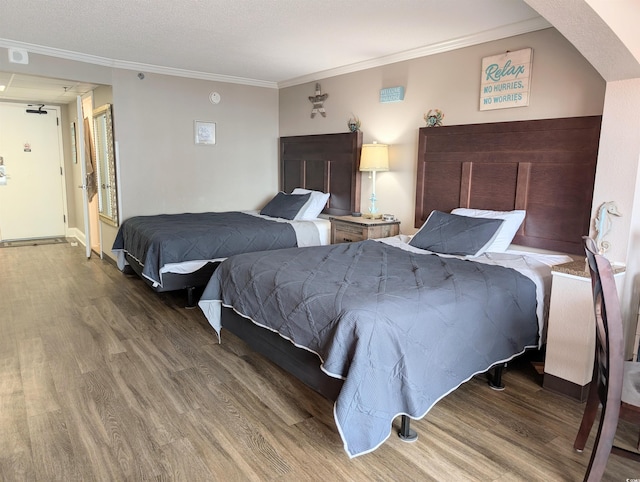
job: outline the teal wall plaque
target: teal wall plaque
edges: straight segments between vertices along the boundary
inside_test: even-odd
[[[385,88],[380,90],[380,103],[398,102],[404,100],[404,87],[400,86],[395,87]]]

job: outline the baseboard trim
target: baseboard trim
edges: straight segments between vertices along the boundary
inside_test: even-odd
[[[543,380],[543,388],[553,392],[561,394],[582,402],[586,401],[589,392],[590,382],[583,386],[577,384],[550,374],[545,372]]]

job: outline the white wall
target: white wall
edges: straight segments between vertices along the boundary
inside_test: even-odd
[[[612,218],[611,230],[606,238],[612,246],[605,254],[612,261],[627,264],[627,273],[621,295],[622,306],[627,344],[627,353],[634,353],[638,344],[638,339],[635,335],[640,291],[640,253],[638,249],[640,236],[640,78],[607,83],[604,111],[593,201],[593,217],[602,202],[615,201],[622,216]]]
[[[554,0],[524,0],[559,30],[588,60],[607,82],[604,111],[592,214],[603,201],[615,201],[623,216],[614,220],[607,238],[612,247],[605,255],[613,261],[626,263],[627,269],[621,300],[627,343],[627,354],[634,352],[638,345],[633,336],[638,317],[638,307],[640,299],[640,256],[636,244],[640,227],[640,205],[638,198],[640,191],[640,37],[637,33],[640,4],[634,0],[621,0],[614,2],[607,0],[574,0],[570,2],[558,2]]]

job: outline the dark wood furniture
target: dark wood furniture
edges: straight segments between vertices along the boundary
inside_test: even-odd
[[[360,174],[358,170],[362,143],[362,132],[283,137],[279,139],[281,190],[289,192],[298,187],[330,193],[331,195],[323,213],[329,215],[339,215],[348,214],[360,208]],[[158,292],[173,291],[186,289],[188,297],[187,307],[195,307],[195,290],[205,286],[219,262],[208,263],[196,272],[185,274],[163,273],[163,286],[154,286],[153,282],[142,276],[142,267],[138,261],[126,254],[129,265],[124,273],[135,273],[153,289]]]
[[[640,362],[624,362],[624,340],[622,316],[612,267],[605,257],[597,254],[596,242],[586,237],[586,251],[591,279],[596,329],[596,350],[593,377],[581,424],[574,443],[574,448],[581,453],[584,449],[600,405],[603,405],[593,450],[584,480],[597,482],[602,479],[610,452],[640,462],[640,453],[621,448],[613,445],[619,418],[640,425],[640,388],[637,383],[640,372]]]
[[[284,137],[280,138],[280,157],[281,191],[290,192],[297,187],[331,193],[327,206],[323,213],[330,215],[347,215],[360,209],[360,178],[359,167],[362,142],[362,133],[360,131],[353,133],[346,133]]]
[[[331,216],[331,243],[355,242],[398,235],[399,229],[400,221],[386,221],[379,219],[369,219],[361,217],[347,216]]]
[[[588,232],[601,116],[431,128],[420,128],[416,190],[416,227],[420,227],[433,209],[449,211],[457,207],[500,210],[527,209],[527,217],[515,240],[521,245],[572,253],[583,252],[581,236]],[[334,401],[343,381],[331,378],[320,370],[318,357],[295,346],[277,334],[261,328],[227,308],[222,308],[222,326],[241,338],[251,347],[291,373],[313,389]],[[412,437],[407,418],[403,416],[399,436],[408,439]],[[502,388],[499,365],[489,383],[497,389]]]
[[[527,211],[525,220],[514,240],[514,244],[575,254],[583,254],[582,236],[588,234],[600,130],[601,116],[451,126],[420,129],[416,188],[415,227],[421,227],[433,209],[448,212],[457,207],[469,207],[506,211],[522,208]]]

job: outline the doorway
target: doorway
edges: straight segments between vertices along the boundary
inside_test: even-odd
[[[39,106],[35,107],[27,104],[0,103],[0,153],[3,175],[0,179],[0,240],[4,241],[47,238],[64,237],[66,232],[66,194],[64,180],[60,107]]]

